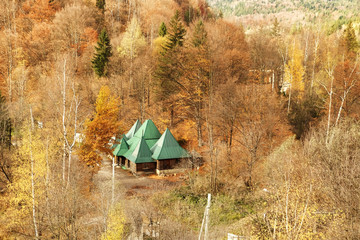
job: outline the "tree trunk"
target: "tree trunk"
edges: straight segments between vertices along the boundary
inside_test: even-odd
[[[331,121],[331,117],[332,103],[333,87],[333,77],[331,80],[331,85],[329,95],[329,102],[328,117],[327,124],[326,137],[326,141],[328,141],[329,134]]]
[[[197,130],[198,140],[198,146],[201,147],[202,145],[202,133],[201,124],[201,120],[199,116],[196,119]]]
[[[287,114],[289,114],[290,110],[291,95],[291,85],[292,85],[290,82],[289,92],[288,105],[287,110]]]
[[[315,68],[316,64],[317,54],[319,43],[319,38],[318,35],[315,41],[314,57],[313,66],[312,72],[312,76],[310,90],[310,94],[312,97],[313,83],[314,85],[315,75]]]
[[[35,239],[39,239],[38,229],[36,220],[36,216],[35,197],[35,192],[34,173],[34,161],[32,149],[32,131],[30,127],[29,128],[29,145],[30,151],[31,169],[31,187],[32,205],[32,213],[35,236]],[[32,114],[31,115],[32,117]]]

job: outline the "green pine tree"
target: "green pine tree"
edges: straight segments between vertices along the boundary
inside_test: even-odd
[[[167,28],[164,22],[162,22],[160,27],[159,30],[159,35],[160,37],[164,37],[167,33]]]
[[[183,46],[185,34],[186,34],[186,31],[183,24],[182,24],[179,11],[176,11],[175,15],[174,15],[170,21],[168,31],[166,44],[162,47],[166,50],[172,49],[177,46]]]
[[[105,10],[105,0],[96,0],[96,7],[103,11]]]
[[[200,20],[198,20],[200,21],[196,24],[192,39],[192,43],[194,47],[198,47],[203,46],[207,44],[207,33],[205,29],[204,23]]]
[[[184,19],[187,26],[189,26],[192,22],[194,18],[194,14],[195,14],[193,7],[189,6],[187,10],[185,11],[184,15]]]
[[[104,28],[100,34],[99,37],[97,44],[95,47],[96,52],[92,60],[92,65],[95,72],[98,77],[106,76],[107,74],[107,67],[109,60],[110,56],[112,55],[110,41],[105,28]]]
[[[353,53],[357,52],[359,45],[357,41],[355,31],[352,25],[352,22],[350,21],[344,33],[345,42],[346,42],[347,51],[349,52],[353,52]]]

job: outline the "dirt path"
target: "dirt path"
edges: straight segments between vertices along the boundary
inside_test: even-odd
[[[151,195],[158,191],[167,190],[176,186],[179,182],[170,181],[165,178],[161,178],[153,174],[141,174],[138,176],[133,175],[130,170],[125,170],[118,166],[115,166],[115,182],[121,185],[121,187],[117,187],[116,192],[117,190],[126,191],[124,196],[132,196]],[[97,172],[96,180],[100,182],[110,181],[112,177],[112,161],[108,158],[104,156],[102,166],[98,173]]]

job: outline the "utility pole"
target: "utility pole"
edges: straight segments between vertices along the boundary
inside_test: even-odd
[[[208,199],[204,214],[204,216],[202,221],[201,230],[200,228],[199,238],[197,239],[201,240],[202,231],[203,231],[205,224],[205,229],[204,240],[208,240],[208,233],[209,217],[209,212],[211,204],[211,195],[209,192],[208,197]]]
[[[112,159],[112,199],[111,203],[113,206],[114,202],[114,198],[115,184],[115,155]]]

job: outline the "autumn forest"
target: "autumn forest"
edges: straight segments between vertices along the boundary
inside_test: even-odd
[[[327,1],[319,0],[284,1],[126,0],[0,0],[0,239],[199,239],[208,193],[212,195],[206,232],[200,239],[227,239],[229,233],[244,239],[360,239],[360,31],[359,4],[346,0]],[[169,128],[179,144],[192,156],[178,166],[186,171],[168,175],[136,174],[113,165],[111,145],[127,132],[138,118],[141,123],[150,118],[162,133]]]

